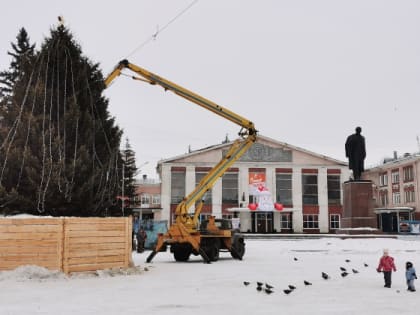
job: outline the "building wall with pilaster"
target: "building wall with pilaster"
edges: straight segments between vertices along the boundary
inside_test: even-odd
[[[238,193],[239,199],[238,208],[245,209],[239,215],[241,223],[241,231],[246,232],[252,230],[252,211],[247,211],[249,196],[249,169],[265,169],[266,185],[271,194],[274,201],[276,197],[276,168],[284,168],[291,169],[293,207],[285,208],[283,213],[290,213],[292,217],[292,232],[297,233],[305,232],[303,224],[302,177],[302,169],[310,169],[315,170],[318,176],[318,205],[319,233],[329,233],[329,219],[328,191],[327,182],[328,170],[332,169],[340,173],[340,182],[342,183],[348,180],[350,176],[350,172],[346,163],[265,137],[260,137],[257,142],[258,145],[255,150],[250,152],[246,158],[235,162],[231,167],[238,170]],[[221,160],[230,144],[214,145],[204,150],[195,151],[185,155],[162,161],[160,166],[162,186],[162,219],[171,220],[170,188],[171,168],[185,167],[186,171],[186,195],[195,188],[195,168],[211,168]],[[212,188],[212,195],[211,214],[221,218],[224,213],[222,201],[222,182],[220,178]],[[280,218],[282,211],[273,211],[273,226],[275,231],[281,231],[281,225]],[[341,205],[344,196],[341,191]]]

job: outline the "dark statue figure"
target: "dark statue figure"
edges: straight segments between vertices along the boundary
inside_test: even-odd
[[[353,172],[354,180],[360,180],[362,172],[364,171],[364,160],[366,156],[365,139],[361,134],[361,127],[356,127],[355,134],[350,135],[347,139],[345,145],[345,150],[346,156],[349,160],[349,167]]]

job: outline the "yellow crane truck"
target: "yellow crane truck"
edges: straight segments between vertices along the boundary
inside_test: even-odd
[[[150,262],[158,252],[166,251],[168,245],[173,254],[176,261],[187,261],[191,255],[201,255],[205,262],[218,261],[220,251],[229,251],[233,258],[241,260],[245,253],[244,235],[232,230],[231,220],[216,218],[212,216],[200,223],[199,218],[203,204],[202,198],[207,191],[211,189],[219,178],[250,148],[257,138],[257,130],[252,122],[217,104],[199,95],[123,59],[108,76],[104,82],[106,87],[127,68],[136,74],[133,79],[143,81],[155,85],[159,85],[166,91],[168,90],[240,126],[239,137],[232,145],[225,156],[219,161],[199,183],[192,192],[187,195],[177,206],[175,212],[175,221],[170,226],[167,232],[158,235],[157,244],[145,261]],[[189,210],[194,206],[195,210]]]

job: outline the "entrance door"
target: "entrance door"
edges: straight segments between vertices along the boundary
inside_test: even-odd
[[[398,231],[398,226],[397,217],[396,213],[383,213],[381,214],[382,226],[382,230],[383,232],[392,233],[397,233]]]
[[[254,217],[253,215],[253,225],[255,229],[254,229],[256,233],[272,233],[273,231],[273,213],[271,212],[256,212]]]

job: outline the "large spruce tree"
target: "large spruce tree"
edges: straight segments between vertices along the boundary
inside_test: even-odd
[[[121,155],[119,151],[121,136],[121,131],[108,111],[108,101],[101,95],[104,89],[103,76],[97,65],[82,54],[82,50],[66,27],[61,24],[58,28],[52,29],[49,37],[45,39],[40,50],[35,53],[31,67],[20,72],[13,83],[10,96],[11,106],[7,109],[2,107],[0,114],[3,119],[0,126],[0,210],[48,215],[96,216],[108,213],[108,208],[114,204],[120,188],[121,174]],[[20,64],[15,68],[20,69]]]
[[[34,59],[35,48],[35,44],[30,44],[30,39],[25,28],[21,28],[18,33],[17,38],[16,36],[17,42],[15,43],[11,43],[12,51],[8,51],[7,54],[13,58],[10,65],[10,69],[0,72],[0,98],[3,99],[8,96],[12,95],[13,88],[16,82],[20,80],[28,70],[30,70],[31,65]]]

